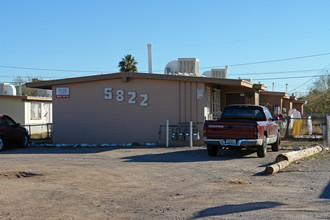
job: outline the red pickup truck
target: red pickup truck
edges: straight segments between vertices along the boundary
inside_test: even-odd
[[[271,114],[267,108],[263,106],[247,105],[232,105],[225,108],[219,120],[206,121],[204,125],[204,141],[207,146],[208,156],[216,156],[219,149],[225,148],[236,149],[247,148],[256,149],[258,157],[265,157],[267,152],[267,145],[271,144],[273,151],[279,151],[281,137],[279,125],[274,121]]]

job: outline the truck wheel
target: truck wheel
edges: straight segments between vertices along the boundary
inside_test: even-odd
[[[208,143],[207,147],[207,151],[209,156],[213,156],[211,157],[217,156],[218,148],[218,146],[214,145],[209,145]]]
[[[4,146],[1,136],[0,138],[0,151],[2,151]]]
[[[265,157],[267,153],[267,138],[264,134],[263,140],[263,144],[260,146],[258,146],[257,151],[257,156],[260,157]]]
[[[279,147],[281,142],[281,136],[280,132],[278,132],[277,137],[277,138],[276,142],[272,144],[272,151],[279,151]]]
[[[20,143],[20,147],[26,148],[27,146],[28,148],[28,142],[29,140],[27,135],[25,134],[22,139]]]

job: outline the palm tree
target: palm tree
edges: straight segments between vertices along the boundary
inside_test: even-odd
[[[138,62],[134,60],[136,59],[130,54],[126,55],[123,59],[122,57],[122,61],[119,62],[118,67],[120,67],[120,71],[123,72],[136,72],[138,71],[136,66],[138,63]]]

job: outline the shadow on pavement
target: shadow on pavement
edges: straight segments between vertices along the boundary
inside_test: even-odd
[[[87,148],[78,147],[80,148],[66,147],[61,148],[51,147],[30,147],[28,148],[7,148],[3,149],[0,153],[0,155],[17,154],[83,154],[98,153],[112,150],[115,148],[110,148],[102,147],[104,148],[98,147],[92,148]]]
[[[138,155],[120,158],[126,161],[123,162],[150,162],[173,163],[186,163],[191,162],[214,161],[220,161],[231,160],[240,158],[241,159],[248,159],[247,155],[252,153],[248,151],[242,151],[234,152],[229,150],[227,151],[223,150],[215,157],[211,157],[207,155],[206,149],[191,150],[185,150],[165,153],[157,154],[150,154]]]
[[[282,203],[274,202],[267,201],[265,202],[258,202],[242,204],[234,205],[227,205],[210,208],[201,211],[195,214],[192,218],[192,219],[196,219],[206,217],[216,216],[223,215],[238,213],[264,209],[268,209],[283,205],[286,205]]]
[[[323,192],[320,196],[320,198],[325,199],[330,199],[330,181],[327,186],[327,188],[326,186]]]

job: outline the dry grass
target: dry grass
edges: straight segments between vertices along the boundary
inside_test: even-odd
[[[242,179],[230,179],[226,181],[230,184],[248,184],[250,183],[246,180]]]

